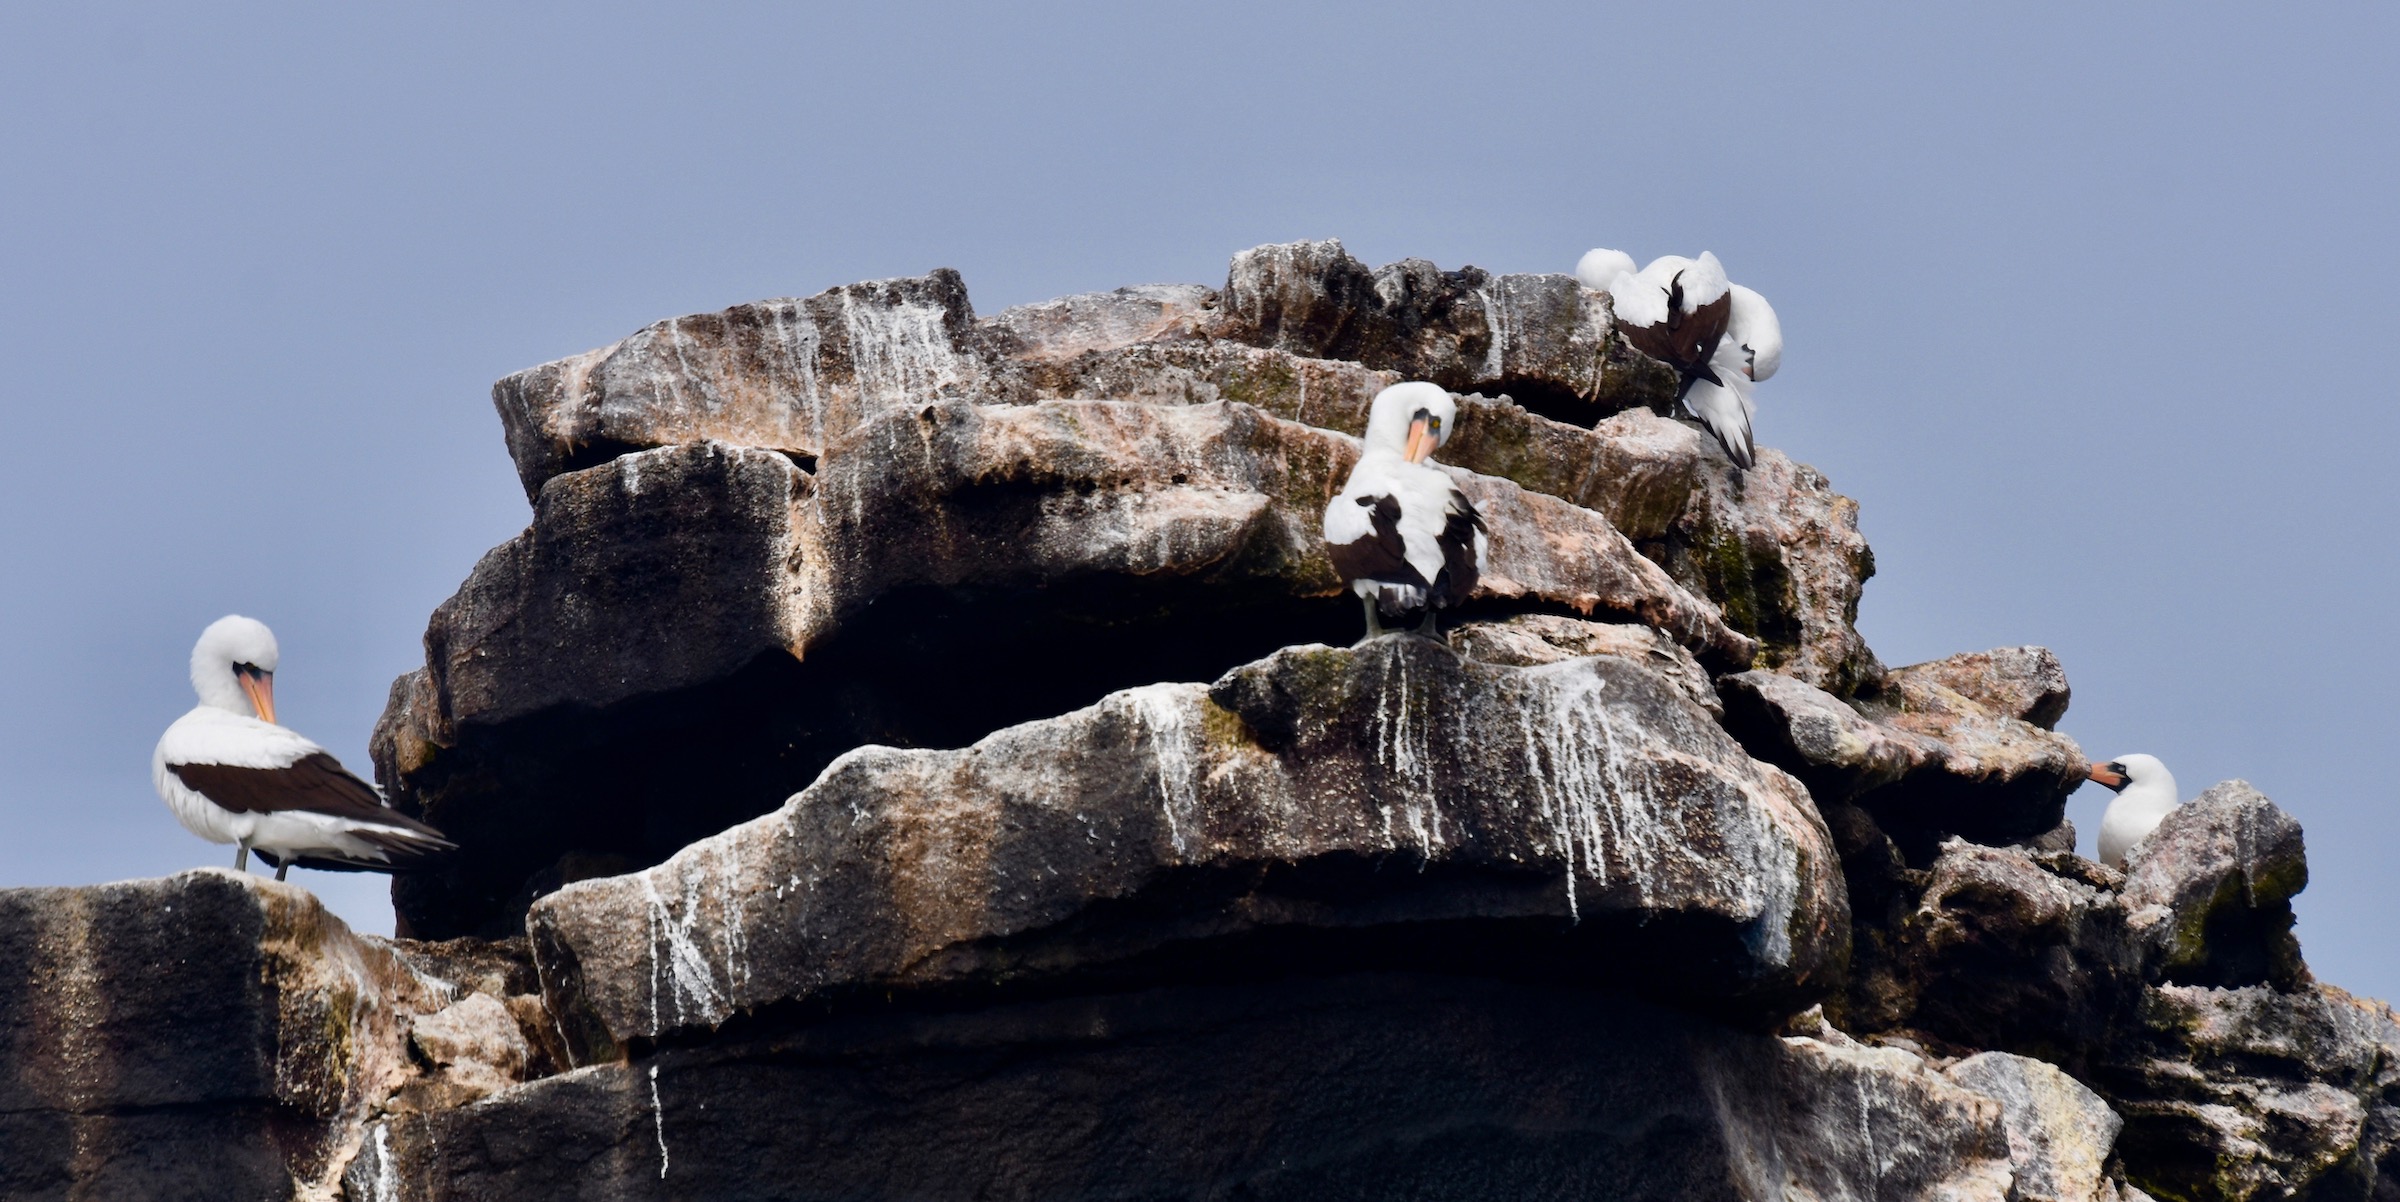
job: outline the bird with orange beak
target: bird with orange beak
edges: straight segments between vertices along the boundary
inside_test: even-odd
[[[1418,616],[1418,633],[1435,634],[1438,610],[1458,605],[1472,592],[1485,566],[1489,539],[1482,519],[1448,470],[1429,460],[1456,427],[1456,402],[1443,388],[1427,382],[1408,382],[1387,387],[1373,400],[1360,457],[1341,491],[1326,508],[1323,530],[1333,564],[1353,593],[1363,601],[1367,639],[1384,634],[1381,618]]]
[[[210,842],[237,844],[236,870],[245,869],[253,849],[277,867],[277,879],[283,879],[293,863],[326,869],[391,871],[455,846],[435,829],[392,809],[373,786],[355,776],[320,746],[277,723],[272,683],[280,652],[271,630],[254,619],[234,615],[219,619],[204,630],[191,655],[191,680],[201,704],[169,726],[154,751],[153,776],[157,791],[186,828]]]
[[[2122,869],[2132,848],[2158,827],[2166,815],[2180,805],[2178,783],[2162,761],[2149,754],[2130,754],[2106,763],[2091,763],[2088,779],[2116,793],[2104,814],[2098,837],[2098,857],[2105,863]]]

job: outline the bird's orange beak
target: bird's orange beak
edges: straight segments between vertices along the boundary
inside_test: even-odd
[[[273,696],[272,673],[262,673],[255,675],[246,672],[238,674],[237,678],[242,689],[252,704],[260,719],[270,724],[276,722]]]
[[[2110,770],[2106,764],[2095,762],[2088,766],[2088,779],[2110,789],[2120,789],[2126,785],[2127,777]]]
[[[1431,437],[1428,420],[1420,418],[1411,422],[1405,450],[1405,459],[1411,463],[1420,463],[1431,454],[1435,446],[1435,440]]]

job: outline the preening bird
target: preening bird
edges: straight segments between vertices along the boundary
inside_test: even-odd
[[[1456,403],[1444,389],[1431,383],[1411,382],[1386,387],[1373,401],[1361,455],[1342,490],[1328,505],[1322,527],[1335,568],[1364,605],[1367,639],[1384,633],[1380,618],[1420,612],[1419,632],[1434,633],[1437,610],[1458,604],[1471,593],[1485,565],[1489,541],[1483,520],[1447,470],[1427,461],[1456,427]]]
[[[252,850],[275,865],[281,881],[293,863],[321,869],[391,871],[455,846],[436,829],[390,808],[374,787],[351,773],[319,745],[275,723],[273,677],[279,658],[277,641],[263,622],[229,615],[207,626],[193,649],[189,671],[200,704],[170,725],[154,751],[153,776],[157,791],[188,830],[212,842],[237,844],[236,870],[245,869]]]
[[[2145,754],[2131,754],[2109,762],[2090,764],[2089,779],[2117,793],[2103,815],[2098,837],[2099,858],[2106,863],[2123,869],[2129,851],[2157,828],[2166,815],[2180,804],[2178,786],[2172,774],[2158,758]]]
[[[1729,282],[1719,261],[1705,250],[1697,260],[1663,255],[1638,272],[1620,271],[1607,284],[1617,321],[1627,341],[1637,349],[1674,367],[1681,378],[1680,401],[1711,430],[1736,464],[1747,470],[1755,462],[1753,384],[1774,374],[1782,352],[1781,328],[1772,307],[1754,290]]]
[[[1630,255],[1622,251],[1605,248],[1595,248],[1588,251],[1579,259],[1575,273],[1579,281],[1584,287],[1597,291],[1607,292],[1617,274],[1634,274],[1637,270],[1637,265]]]

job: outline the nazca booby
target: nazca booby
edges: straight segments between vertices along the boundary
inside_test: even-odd
[[[1737,465],[1747,470],[1755,462],[1753,385],[1773,375],[1780,363],[1782,340],[1778,318],[1759,292],[1730,282],[1714,255],[1704,250],[1697,260],[1663,255],[1638,272],[1620,270],[1607,285],[1620,329],[1633,347],[1674,367],[1681,378],[1680,401],[1707,426]]]
[[[280,652],[270,629],[254,619],[231,614],[207,626],[192,651],[190,672],[200,704],[168,727],[153,754],[155,788],[187,829],[210,842],[237,844],[236,870],[245,869],[252,849],[276,866],[281,880],[294,862],[313,868],[389,871],[455,846],[436,829],[391,809],[373,786],[353,775],[322,747],[275,722],[272,683]]]
[[[1437,384],[1410,381],[1385,388],[1373,400],[1361,454],[1340,493],[1328,504],[1322,528],[1335,568],[1364,605],[1368,639],[1384,633],[1379,618],[1422,611],[1418,631],[1430,634],[1436,629],[1436,611],[1459,604],[1471,593],[1485,565],[1489,541],[1483,520],[1447,470],[1427,458],[1447,440],[1456,424],[1456,402]]]
[[[2103,815],[2098,837],[2099,858],[2103,862],[2123,869],[2129,851],[2157,828],[2166,815],[2180,804],[2178,786],[2172,774],[2158,758],[2145,754],[2131,754],[2109,762],[2090,764],[2089,779],[2117,793]]]

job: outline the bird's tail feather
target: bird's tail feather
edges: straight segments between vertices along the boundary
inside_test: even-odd
[[[1736,372],[1719,372],[1722,383],[1699,377],[1692,381],[1685,398],[1686,405],[1713,433],[1735,463],[1745,470],[1753,466],[1755,459],[1752,426],[1755,407],[1750,395],[1750,381]]]

